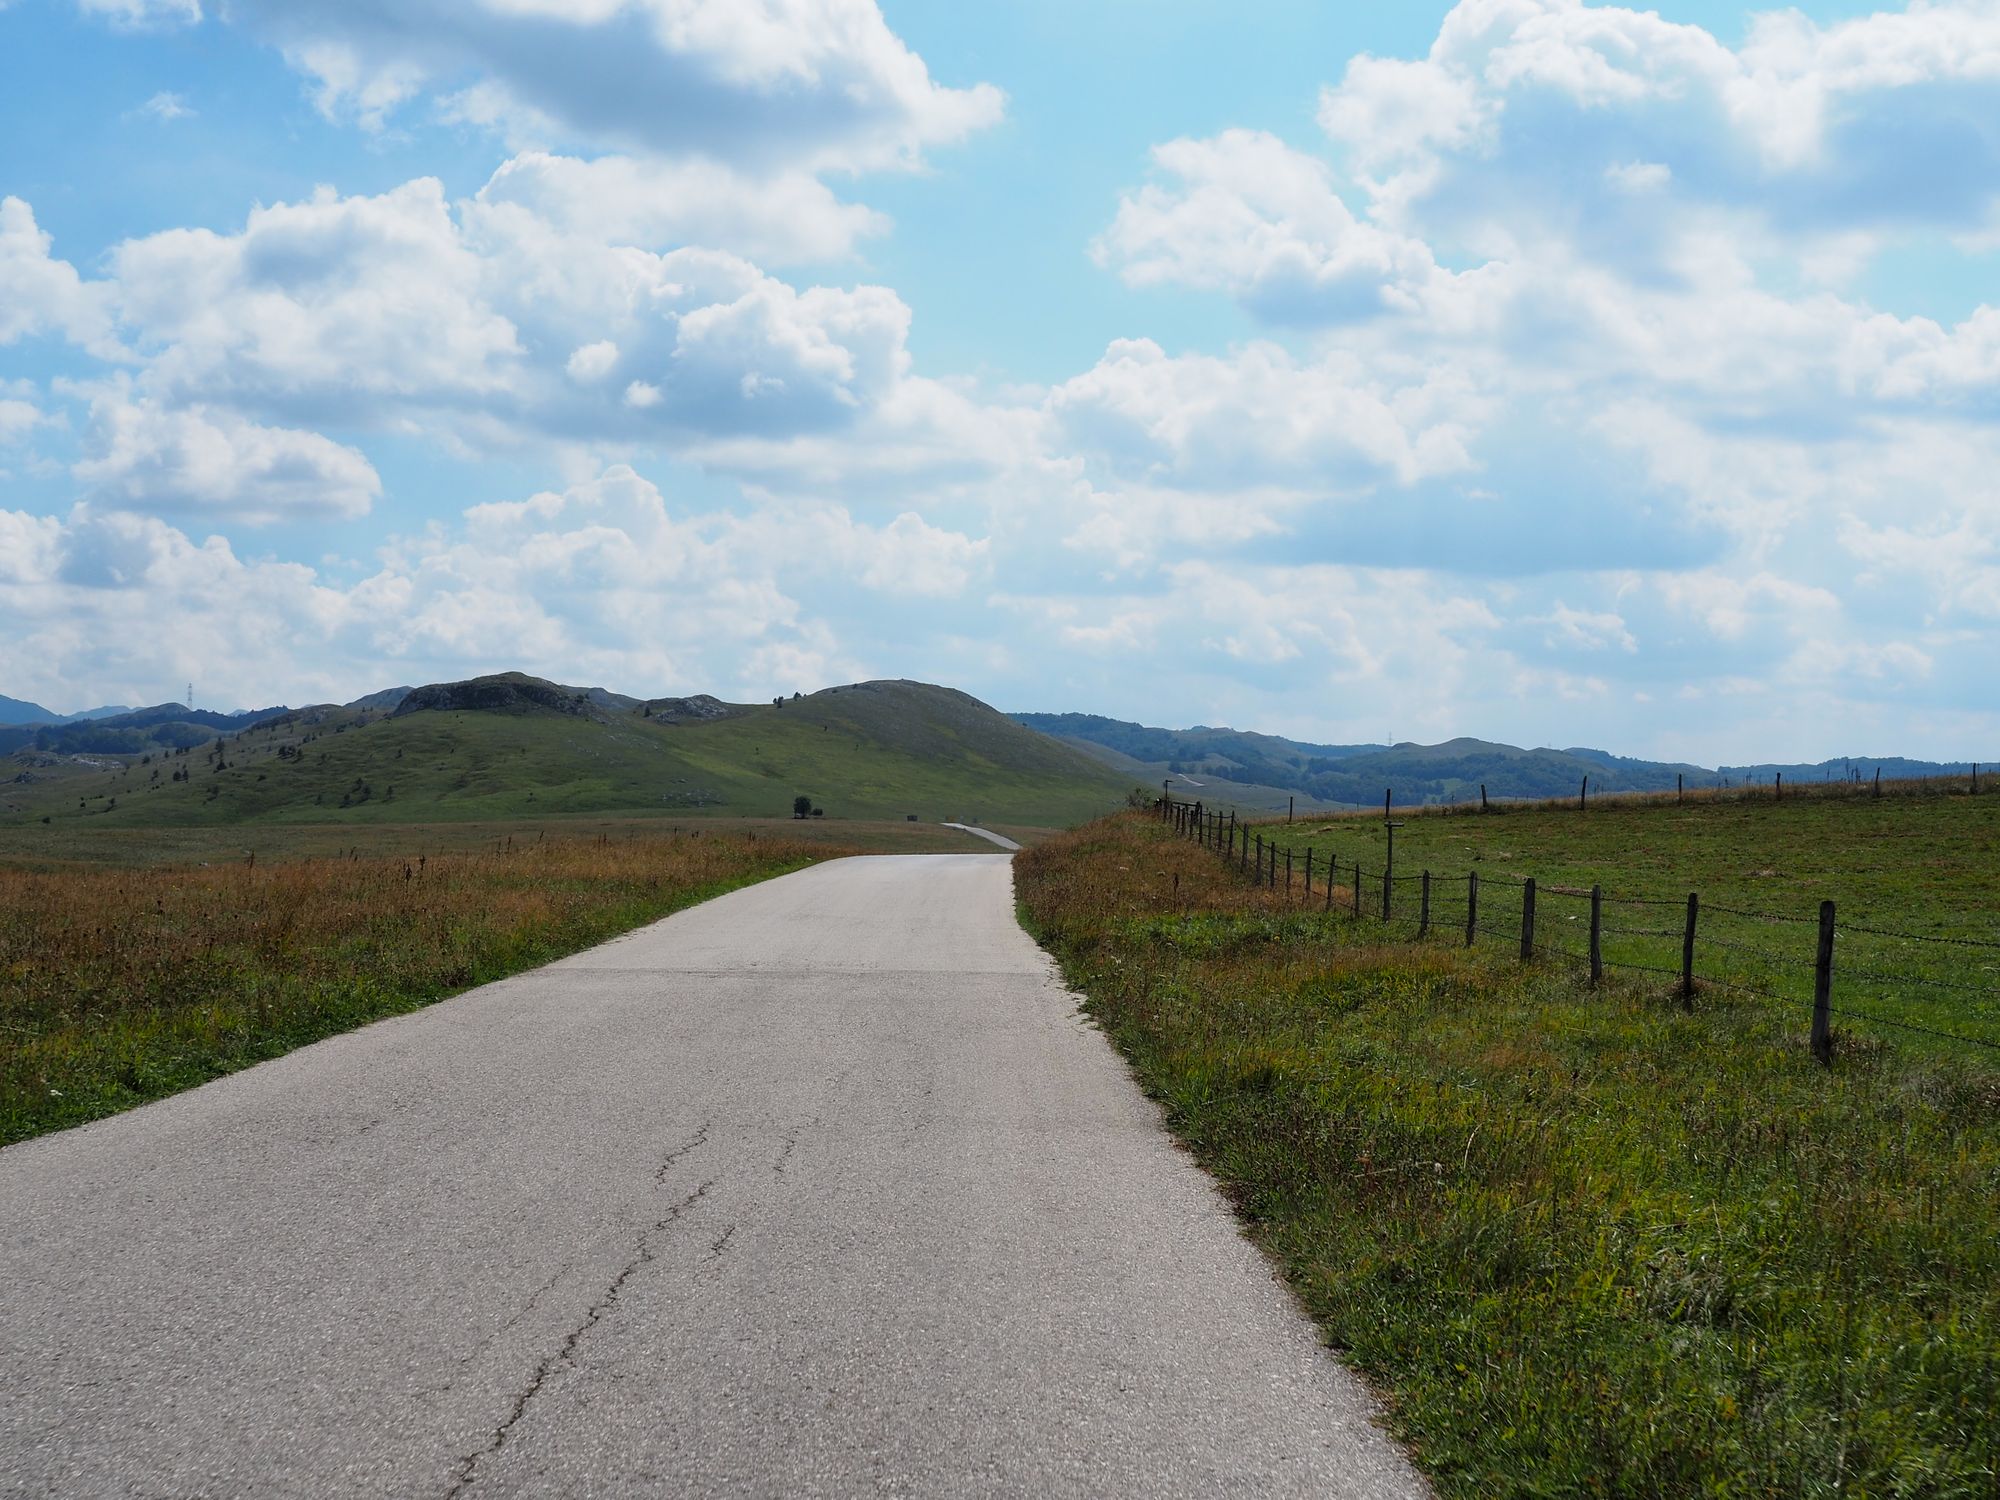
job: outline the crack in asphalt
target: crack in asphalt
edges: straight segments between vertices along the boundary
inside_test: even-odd
[[[780,1178],[784,1176],[787,1162],[795,1151],[805,1125],[795,1125],[785,1134],[781,1151],[773,1164],[773,1175]]]
[[[484,1446],[459,1460],[459,1470],[446,1494],[446,1500],[459,1495],[475,1481],[480,1461],[503,1448],[514,1428],[559,1366],[575,1367],[572,1356],[583,1337],[614,1309],[630,1276],[656,1258],[651,1237],[669,1228],[708,1193],[715,1180],[710,1178],[686,1196],[640,1237],[634,1257],[615,1275],[603,1296],[587,1310],[582,1320],[565,1337],[559,1348],[540,1363],[527,1385],[515,1398],[508,1414],[495,1429]]]
[[[450,1392],[454,1387],[457,1376],[461,1375],[507,1333],[524,1321],[539,1303],[574,1266],[566,1261],[544,1282],[534,1290],[520,1307],[501,1324],[458,1360],[453,1377],[440,1385],[424,1389],[418,1393],[422,1399],[433,1400]]]
[[[707,1260],[712,1261],[719,1260],[727,1246],[736,1232],[738,1225],[732,1222],[725,1230],[722,1235],[713,1242]]]
[[[612,1279],[603,1295],[586,1310],[581,1320],[569,1330],[556,1350],[541,1360],[525,1387],[515,1396],[508,1412],[481,1448],[461,1457],[444,1500],[453,1500],[476,1482],[481,1461],[502,1449],[543,1388],[560,1367],[577,1368],[573,1357],[582,1339],[618,1305],[627,1282],[638,1270],[655,1259],[654,1238],[671,1227],[707,1195],[717,1179],[709,1178],[683,1197],[639,1236],[633,1255]],[[680,1146],[666,1154],[654,1175],[655,1184],[661,1184],[672,1166],[706,1142],[714,1121],[709,1121]],[[711,1247],[710,1259],[718,1258],[736,1229],[733,1223]],[[557,1279],[553,1278],[529,1300],[528,1308]],[[514,1321],[526,1315],[526,1306]]]
[[[654,1175],[655,1184],[663,1184],[665,1177],[676,1163],[706,1142],[715,1122],[711,1119],[703,1124],[690,1138],[669,1152],[662,1160]]]
[[[571,1263],[565,1261],[552,1275],[532,1292],[519,1309],[460,1360],[458,1368],[461,1372],[505,1335],[528,1317],[544,1296],[548,1294],[572,1267]],[[451,1388],[449,1383],[433,1394],[442,1394]]]
[[[822,1109],[809,1121],[793,1125],[782,1135],[783,1145],[772,1167],[774,1177],[781,1178],[785,1176],[787,1166],[805,1130],[823,1127],[826,1112]],[[856,1071],[852,1066],[841,1072],[831,1083],[828,1092],[836,1096]]]

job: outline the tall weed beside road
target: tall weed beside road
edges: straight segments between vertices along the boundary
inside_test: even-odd
[[[1993,1496],[2000,1487],[2000,1078],[1979,1060],[1907,1050],[1868,1036],[1845,1040],[1830,1072],[1810,1062],[1794,1016],[1711,994],[1689,1015],[1666,987],[1616,980],[1595,991],[1566,966],[1492,964],[1450,949],[1388,943],[1381,925],[1302,910],[1138,814],[1089,825],[1016,858],[1021,909],[1190,1147],[1218,1178],[1334,1344],[1379,1385],[1418,1458],[1447,1495]]]
[[[612,840],[552,839],[484,852],[318,860],[195,868],[44,873],[0,870],[0,1144],[87,1121],[188,1087],[317,1039],[568,954],[726,890],[847,852],[833,845],[778,837],[693,835]]]

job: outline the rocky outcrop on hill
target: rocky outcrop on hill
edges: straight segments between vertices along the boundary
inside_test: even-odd
[[[608,717],[605,708],[593,700],[589,690],[567,687],[519,673],[503,673],[457,682],[432,684],[410,690],[391,715],[397,719],[418,712],[440,710],[503,713],[550,712],[595,719]]]
[[[645,705],[645,716],[659,722],[671,724],[707,722],[727,718],[740,710],[706,693],[689,697],[648,700]]]

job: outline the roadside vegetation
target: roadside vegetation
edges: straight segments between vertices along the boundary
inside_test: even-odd
[[[981,847],[972,837],[939,824],[880,819],[811,820],[644,814],[636,816],[574,817],[394,823],[300,823],[175,827],[96,825],[43,828],[0,823],[0,867],[58,872],[94,866],[152,867],[330,858],[419,857],[437,853],[488,852],[538,841],[663,840],[698,832],[703,836],[744,835],[794,840],[847,853],[967,852]],[[1047,836],[1053,829],[1012,829],[1023,843]]]
[[[173,1093],[313,1041],[557,958],[725,891],[853,851],[826,839],[707,832],[675,837],[502,837],[478,851],[255,862],[173,869],[0,870],[0,1145],[80,1123]]]
[[[1482,950],[1389,941],[1393,928],[1301,906],[1134,812],[1063,834],[1016,857],[1021,910],[1188,1145],[1218,1179],[1334,1345],[1384,1393],[1393,1424],[1446,1495],[1993,1496],[2000,1487],[2000,1075],[1988,1054],[1905,1048],[1873,1035],[1842,1034],[1830,1071],[1810,1061],[1798,1012],[1731,991],[1705,990],[1689,1014],[1669,980],[1613,975],[1595,991],[1570,964],[1504,962]],[[1919,832],[1875,849],[1874,889],[1912,892],[1956,883]],[[1770,869],[1776,821],[1690,830],[1681,850],[1707,846],[1713,868]],[[1525,855],[1531,824],[1509,816],[1481,834]],[[1812,837],[1801,833],[1783,858],[1809,873]],[[1589,850],[1551,844],[1539,852],[1582,859]],[[1442,838],[1477,820],[1437,820]]]

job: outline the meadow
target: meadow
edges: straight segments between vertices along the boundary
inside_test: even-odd
[[[985,845],[952,828],[900,819],[797,819],[657,814],[419,821],[283,822],[155,827],[104,822],[40,825],[0,822],[0,867],[56,872],[105,866],[137,868],[336,858],[348,856],[418,858],[437,853],[477,853],[540,840],[661,840],[698,832],[706,836],[750,834],[869,853],[976,852]],[[1051,829],[1010,824],[993,826],[1024,844],[1050,835]]]
[[[650,831],[562,836],[521,830],[453,849],[403,833],[400,853],[366,852],[349,842],[320,858],[258,859],[240,854],[228,863],[172,867],[0,868],[0,1145],[80,1123],[170,1094],[327,1036],[560,957],[730,889],[858,850],[827,832],[692,831],[676,836],[656,824]],[[965,849],[974,841],[948,830],[935,830]]]
[[[1445,1495],[1980,1496],[2000,1487],[2000,1072],[1989,1053],[1905,1046],[1869,1032],[1844,1034],[1830,1070],[1810,1060],[1796,1015],[1756,996],[1711,986],[1686,1010],[1670,981],[1613,971],[1598,989],[1569,961],[1515,962],[1312,906],[1265,886],[1141,813],[1075,829],[1016,857],[1021,912],[1198,1159],[1218,1178],[1330,1341],[1383,1392],[1392,1424]],[[1408,823],[1434,840],[1427,861],[1507,854],[1569,880],[1635,870],[1649,848],[1662,882],[1679,887],[1703,850],[1717,890],[1771,867],[1929,898],[1881,912],[1907,924],[1969,923],[1961,898],[1980,877],[1959,867],[1970,834],[1906,800],[1872,856],[1769,821],[1615,823],[1527,815]],[[1363,830],[1335,825],[1324,837],[1356,859]],[[1761,884],[1767,902],[1806,898]]]
[[[1837,912],[1834,1005],[1849,1026],[1914,1038],[1916,1026],[2000,1048],[2000,794],[1975,795],[1962,782],[1894,786],[1883,797],[1837,788],[1768,793],[1608,799],[1579,810],[1574,802],[1396,812],[1391,914],[1399,933],[1413,934],[1420,915],[1422,871],[1432,874],[1431,938],[1445,944],[1464,940],[1470,873],[1479,873],[1476,941],[1501,953],[1518,942],[1524,877],[1536,878],[1538,948],[1555,961],[1586,963],[1590,888],[1603,888],[1603,957],[1612,970],[1664,979],[1679,971],[1687,895],[1699,894],[1695,972],[1711,988],[1726,984],[1800,1016],[1812,1000],[1818,903],[1832,899]],[[1362,911],[1379,916],[1391,834],[1380,814],[1243,824],[1255,860],[1256,839],[1293,851],[1295,893],[1304,901],[1304,860],[1311,850],[1319,898],[1331,860],[1338,904],[1352,906],[1354,873],[1360,869]]]

